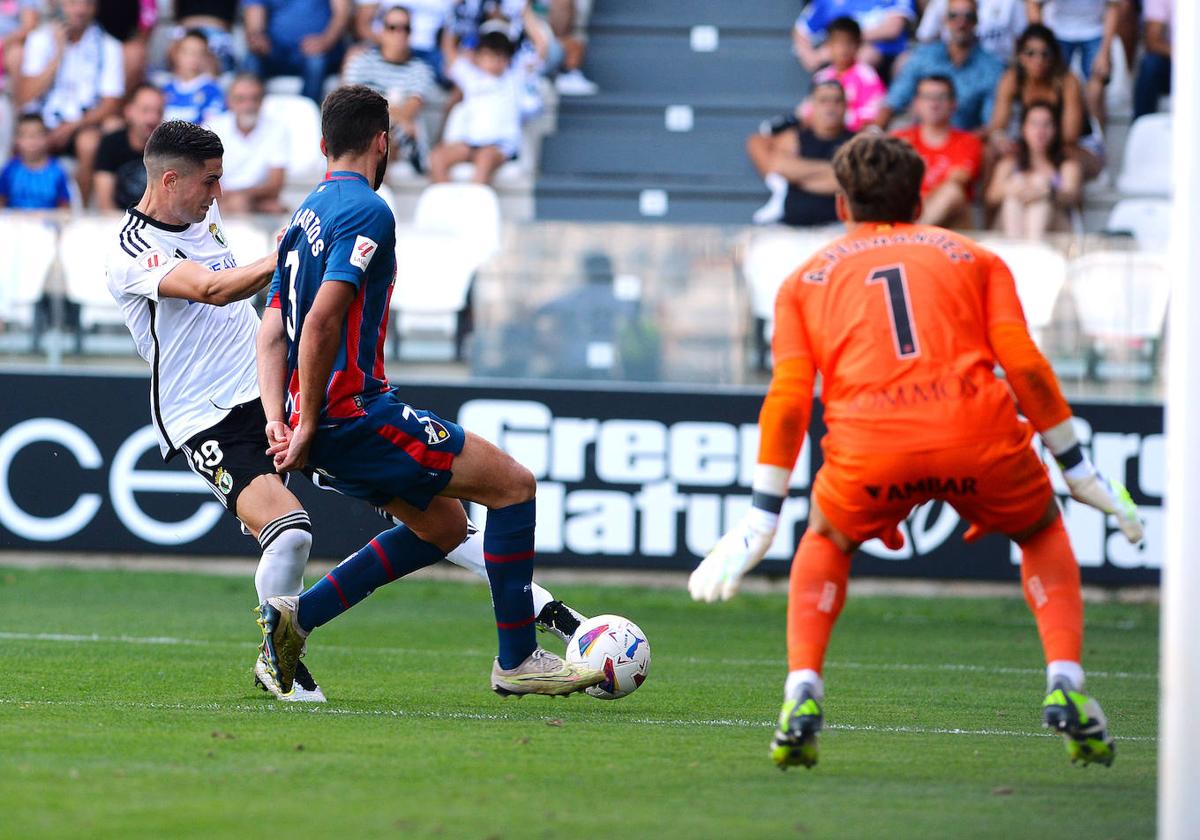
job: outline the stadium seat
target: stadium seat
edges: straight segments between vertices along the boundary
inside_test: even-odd
[[[113,246],[115,235],[119,228],[119,220],[111,216],[73,218],[63,227],[60,246],[60,253],[67,298],[80,306],[80,328],[85,331],[104,326],[125,326],[123,315],[108,291],[103,257]]]
[[[749,292],[756,347],[756,365],[759,370],[767,370],[770,333],[773,325],[775,298],[785,278],[835,234],[827,228],[811,230],[772,229],[754,233],[746,247],[741,267]]]
[[[320,179],[325,171],[325,160],[320,151],[320,113],[317,105],[305,96],[275,93],[266,95],[263,105],[263,113],[286,126],[289,143],[286,177],[289,182],[312,182]]]
[[[1112,251],[1087,254],[1072,261],[1069,268],[1070,288],[1082,332],[1091,344],[1087,347],[1089,376],[1098,379],[1152,379],[1156,373],[1155,360],[1165,324],[1170,282],[1165,255],[1140,251]]]
[[[1172,191],[1172,115],[1159,113],[1146,115],[1136,120],[1130,128],[1125,147],[1121,173],[1116,186],[1120,192],[1128,195],[1168,197]]]
[[[1043,330],[1051,324],[1055,305],[1067,277],[1067,261],[1058,250],[1048,245],[1037,242],[989,239],[984,244],[1004,260],[1013,274],[1018,294],[1032,336],[1040,345]]]
[[[1105,225],[1105,231],[1110,234],[1131,233],[1141,249],[1165,253],[1168,244],[1171,222],[1171,200],[1156,198],[1130,198],[1119,201],[1112,209]]]
[[[238,265],[246,265],[266,255],[271,249],[274,242],[269,231],[260,224],[243,218],[222,218],[222,224],[228,245]]]
[[[400,344],[406,335],[432,332],[453,340],[455,359],[461,359],[465,337],[471,326],[470,297],[471,284],[477,271],[500,248],[500,211],[495,193],[488,187],[470,184],[435,184],[424,190],[418,200],[412,228],[397,230],[397,279],[392,298],[394,353],[398,358]]]
[[[58,231],[55,223],[31,218],[21,218],[20,214],[9,213],[0,222],[0,321],[29,330],[34,324],[34,306],[43,293],[46,278],[54,264],[58,248]]]

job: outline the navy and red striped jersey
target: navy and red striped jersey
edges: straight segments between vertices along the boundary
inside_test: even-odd
[[[391,210],[359,173],[337,171],[328,173],[294,213],[279,244],[278,265],[270,288],[269,305],[280,308],[288,340],[288,404],[291,424],[299,420],[299,381],[297,371],[300,341],[306,317],[323,282],[346,282],[358,290],[344,324],[321,415],[324,419],[362,417],[364,401],[388,390],[384,366],[384,343],[388,327],[389,305],[396,273],[395,222]]]

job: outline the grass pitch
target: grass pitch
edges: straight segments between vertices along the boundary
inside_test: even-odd
[[[857,598],[852,593],[830,650],[821,763],[815,770],[777,771],[766,753],[784,677],[784,600],[777,596],[743,596],[721,607],[692,604],[684,592],[563,585],[555,593],[585,611],[625,613],[646,631],[654,653],[649,681],[634,696],[610,703],[588,697],[499,699],[486,688],[494,642],[485,586],[405,581],[386,587],[351,613],[313,634],[307,661],[332,700],[324,707],[272,703],[250,685],[255,643],[252,581],[176,573],[0,570],[0,837],[434,837],[438,838],[717,837],[910,838],[1151,837],[1154,829],[1157,709],[1157,610],[1154,606],[1090,605],[1086,655],[1090,690],[1102,701],[1119,741],[1114,767],[1070,767],[1060,740],[1038,728],[1044,678],[1033,623],[1021,600]]]

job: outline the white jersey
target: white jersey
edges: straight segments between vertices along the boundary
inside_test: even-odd
[[[190,437],[219,423],[233,407],[259,397],[255,359],[255,339],[260,319],[248,299],[221,306],[159,296],[159,283],[185,260],[195,261],[214,271],[237,266],[226,243],[215,201],[202,222],[184,226],[164,224],[132,209],[125,214],[107,258],[107,285],[124,316],[139,353],[151,365],[150,408],[164,458],[172,457]]]

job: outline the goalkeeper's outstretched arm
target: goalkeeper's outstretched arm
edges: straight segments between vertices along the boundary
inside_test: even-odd
[[[694,599],[704,601],[727,600],[736,593],[743,575],[759,563],[773,541],[793,468],[802,446],[810,418],[815,372],[811,358],[806,356],[777,362],[772,381],[760,412],[760,446],[752,486],[753,495],[751,509],[717,544],[692,574],[689,580],[689,591]]]

